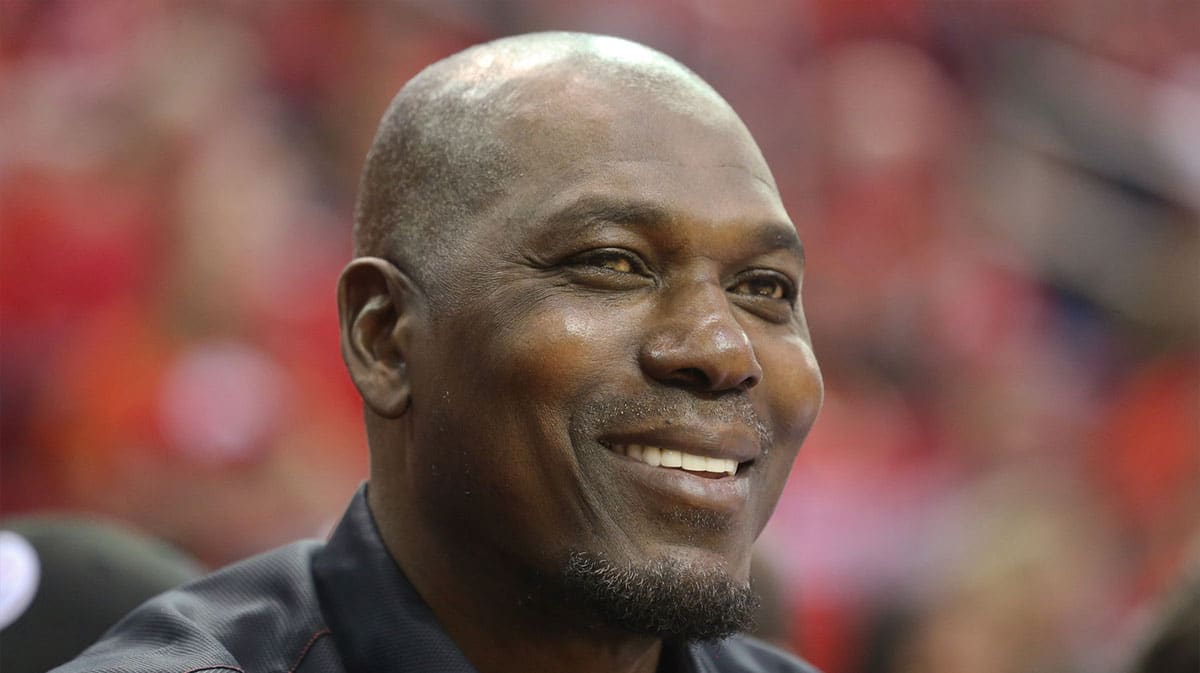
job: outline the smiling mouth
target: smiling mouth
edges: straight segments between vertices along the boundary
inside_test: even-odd
[[[704,478],[715,479],[736,476],[740,465],[736,460],[695,455],[677,450],[661,448],[656,446],[630,443],[632,444],[611,444],[606,446],[612,451],[653,467],[682,470]]]

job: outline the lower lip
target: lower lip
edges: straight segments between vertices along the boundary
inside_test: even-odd
[[[715,478],[703,476],[676,468],[654,467],[640,461],[608,451],[620,469],[624,469],[643,489],[671,502],[675,506],[682,505],[721,512],[735,512],[744,507],[749,496],[749,481],[744,473],[749,466],[739,466],[738,475]]]

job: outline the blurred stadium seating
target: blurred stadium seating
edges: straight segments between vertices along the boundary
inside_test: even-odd
[[[428,63],[478,40],[534,29],[590,30],[638,39],[687,62],[729,98],[761,142],[809,253],[805,301],[828,391],[827,403],[762,544],[787,604],[789,642],[829,673],[1096,671],[1111,665],[1137,617],[1177,576],[1189,541],[1200,531],[1200,36],[1200,3],[1155,1],[713,0],[613,1],[202,2],[2,0],[0,9],[0,515],[54,508],[125,518],[214,565],[328,528],[367,469],[359,405],[339,360],[333,287],[346,259],[356,178],[377,119],[399,85]]]

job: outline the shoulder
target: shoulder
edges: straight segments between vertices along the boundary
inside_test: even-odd
[[[239,562],[179,588],[157,596],[130,613],[99,641],[77,658],[52,673],[198,673],[202,671],[230,671],[250,673],[261,671],[302,671],[310,669],[310,661],[336,661],[333,644],[324,625],[311,576],[310,560],[319,543],[313,541],[297,543]]]
[[[754,638],[742,635],[738,635],[718,641],[707,641],[693,645],[693,650],[702,663],[699,670],[708,673],[820,673],[815,668],[795,656]]]

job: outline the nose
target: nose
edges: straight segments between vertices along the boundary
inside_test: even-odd
[[[698,282],[669,293],[655,315],[653,324],[641,346],[639,360],[643,371],[652,378],[669,385],[707,392],[719,392],[751,389],[761,380],[763,373],[749,336],[734,316],[723,288],[714,283]]]

